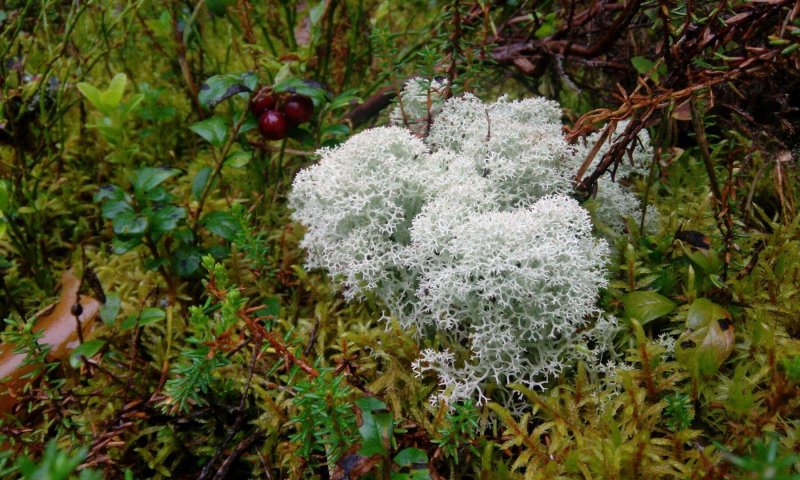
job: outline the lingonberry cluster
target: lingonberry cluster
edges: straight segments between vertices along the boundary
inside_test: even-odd
[[[259,132],[266,140],[279,140],[285,138],[289,129],[309,121],[313,114],[314,105],[310,98],[296,93],[284,94],[273,93],[271,87],[265,86],[257,90],[250,102],[250,110],[258,119]]]

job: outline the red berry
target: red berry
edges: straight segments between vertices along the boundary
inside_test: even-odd
[[[286,119],[283,113],[272,110],[267,110],[259,117],[259,131],[264,138],[270,140],[279,140],[285,138],[288,129]]]
[[[272,95],[270,87],[261,87],[251,99],[250,104],[250,110],[254,115],[259,116],[265,111],[274,109],[276,103],[276,99],[274,95]]]
[[[312,100],[308,97],[297,94],[291,94],[283,104],[282,110],[286,117],[289,126],[293,127],[306,122],[310,120],[313,114],[314,108]]]

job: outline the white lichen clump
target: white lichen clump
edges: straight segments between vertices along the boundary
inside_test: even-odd
[[[455,349],[425,350],[414,366],[418,375],[430,370],[438,375],[441,389],[431,400],[451,403],[470,398],[485,401],[488,386],[518,383],[538,388],[579,359],[599,365],[617,330],[616,320],[603,316],[596,306],[600,290],[606,286],[607,242],[594,236],[590,213],[569,196],[573,176],[588,146],[571,146],[563,139],[559,105],[543,99],[511,101],[504,97],[489,105],[470,95],[438,102],[428,128],[428,89],[443,87],[414,81],[403,92],[405,118],[392,116],[396,126],[370,129],[356,135],[337,148],[320,150],[321,162],[297,174],[289,201],[296,219],[308,229],[302,245],[308,252],[307,267],[327,269],[350,300],[376,295],[401,325],[418,335],[435,330]],[[598,201],[605,222],[611,225],[638,209],[637,197],[615,183]],[[644,166],[650,145],[643,141],[634,157]],[[623,174],[631,175],[644,169],[635,162]],[[423,119],[429,136],[420,140]]]

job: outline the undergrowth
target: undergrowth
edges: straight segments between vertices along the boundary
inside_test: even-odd
[[[427,479],[454,478],[800,478],[797,437],[800,384],[800,214],[797,209],[799,15],[794,2],[490,2],[480,0],[214,1],[187,2],[26,0],[0,6],[0,315],[6,322],[0,337],[0,471],[4,478],[323,478]],[[597,307],[620,319],[621,331],[599,366],[576,362],[536,391],[521,385],[487,385],[487,399],[512,395],[520,409],[498,402],[428,403],[440,387],[435,377],[416,377],[411,365],[425,349],[442,350],[454,342],[431,330],[407,331],[375,297],[349,302],[325,272],[306,268],[303,226],[292,221],[287,201],[296,172],[317,162],[316,150],[341,144],[362,128],[400,121],[424,138],[431,131],[436,101],[469,93],[491,102],[504,93],[515,99],[543,95],[562,104],[566,138],[578,143],[594,130],[597,139],[620,127],[622,140],[590,152],[575,174],[572,197],[593,211],[646,128],[656,152],[643,173],[617,180],[638,193],[646,212],[626,218],[617,233],[597,228],[611,245],[610,275]],[[261,138],[247,99],[262,84],[280,95],[300,94],[313,100],[313,118],[274,143]],[[413,76],[433,84],[411,124],[396,96]]]

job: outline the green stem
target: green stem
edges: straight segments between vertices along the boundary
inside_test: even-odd
[[[222,169],[226,158],[241,127],[244,123],[247,117],[247,112],[243,111],[239,119],[232,129],[229,131],[229,135],[227,140],[220,152],[215,157],[216,165],[213,173],[206,183],[201,194],[197,210],[194,215],[192,230],[196,238],[199,225],[199,221],[208,195],[216,179],[221,176]]]

